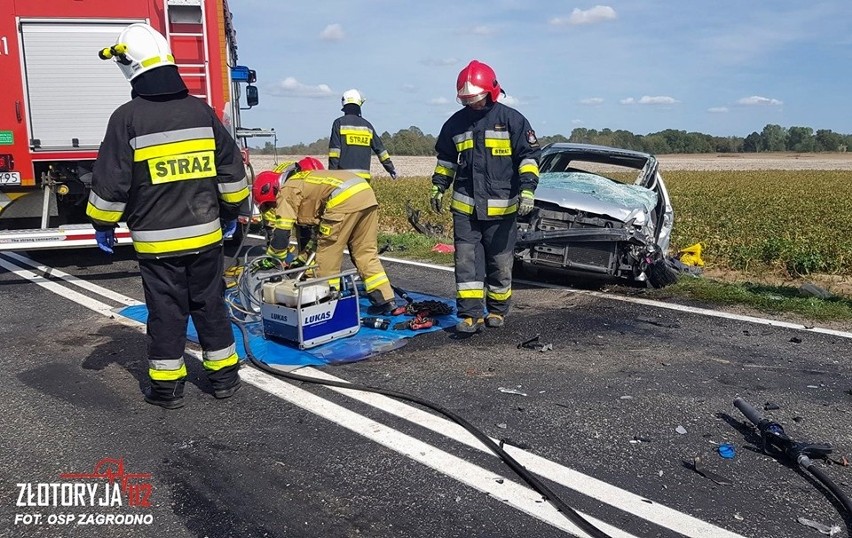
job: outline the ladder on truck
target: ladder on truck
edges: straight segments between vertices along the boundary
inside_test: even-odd
[[[208,44],[208,27],[204,0],[163,0],[164,16],[163,29],[180,73],[192,95],[207,102],[212,107],[210,59]],[[0,251],[31,250],[90,247],[96,245],[94,228],[89,224],[74,224],[48,228],[50,194],[54,187],[49,183],[43,186],[43,206],[41,228],[16,230],[0,230]],[[124,245],[133,243],[125,223],[121,221],[115,231],[117,244]]]
[[[179,71],[187,86],[190,94],[205,101],[213,108],[211,85],[207,16],[204,0],[164,0],[164,32]]]

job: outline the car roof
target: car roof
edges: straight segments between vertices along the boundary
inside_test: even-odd
[[[599,145],[572,143],[554,143],[546,146],[542,150],[547,153],[569,153],[578,157],[584,155],[597,162],[608,162],[608,157],[612,158],[613,163],[624,161],[633,161],[640,168],[646,163],[650,161],[657,161],[653,155],[647,153],[631,150]]]

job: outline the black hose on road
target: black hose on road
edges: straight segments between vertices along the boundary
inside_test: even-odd
[[[563,501],[541,481],[513,458],[499,445],[465,419],[450,410],[421,398],[400,392],[358,384],[324,380],[276,370],[257,358],[251,350],[248,331],[244,321],[231,317],[240,329],[242,335],[247,357],[251,364],[260,370],[273,376],[302,382],[375,393],[417,404],[433,410],[445,416],[465,428],[493,452],[533,489],[539,493],[567,518],[592,538],[612,538],[596,527]]]

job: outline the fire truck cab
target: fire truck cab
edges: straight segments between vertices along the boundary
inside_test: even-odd
[[[254,71],[237,64],[237,44],[227,0],[141,0],[121,3],[114,0],[51,0],[45,3],[26,0],[3,0],[12,10],[0,14],[0,69],[3,91],[0,100],[0,250],[94,246],[94,232],[84,215],[94,161],[111,112],[130,99],[130,85],[113,63],[99,59],[97,51],[114,43],[124,27],[134,22],[147,22],[166,36],[181,74],[192,95],[207,101],[238,141],[248,166],[247,136],[264,136],[263,130],[241,128],[239,100],[244,89],[248,108],[258,102]],[[120,243],[129,243],[129,233],[122,224],[116,232]]]

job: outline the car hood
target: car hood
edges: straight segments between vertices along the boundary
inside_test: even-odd
[[[626,223],[634,219],[634,224],[641,226],[650,221],[650,216],[657,203],[657,194],[644,187],[618,183],[594,174],[578,172],[542,173],[535,195],[537,200],[555,204],[564,209],[570,209],[609,217]]]

